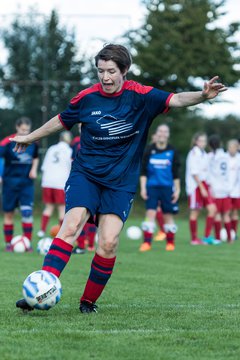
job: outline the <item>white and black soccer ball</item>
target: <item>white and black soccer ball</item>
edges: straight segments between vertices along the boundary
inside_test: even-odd
[[[136,226],[131,226],[127,228],[126,233],[127,237],[131,240],[139,240],[142,236],[142,231],[140,227]]]
[[[27,303],[32,307],[36,309],[44,310],[48,310],[57,304],[60,300],[62,292],[62,287],[59,278],[53,274],[44,270],[39,270],[30,274],[25,280],[23,284],[23,295]]]
[[[16,235],[18,236],[13,237],[11,241],[11,245],[14,252],[21,253],[28,251],[31,247],[31,243],[29,239],[25,236],[21,235]]]
[[[225,228],[222,228],[220,231],[220,240],[224,242],[226,242],[228,237],[227,232]]]
[[[40,239],[37,245],[37,252],[42,255],[46,255],[50,247],[52,242],[52,238],[48,237],[47,237]]]

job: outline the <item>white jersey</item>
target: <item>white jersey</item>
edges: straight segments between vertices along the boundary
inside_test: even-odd
[[[61,141],[57,144],[52,146],[47,150],[41,169],[43,173],[42,176],[42,187],[57,189],[64,189],[66,181],[68,178],[70,172],[72,160],[72,150],[70,146],[65,142]]]
[[[214,152],[210,152],[208,155],[209,159],[209,178],[208,183],[209,183],[212,195],[215,198],[225,198],[229,196],[230,189],[229,182],[229,158],[226,152],[222,149],[218,149]]]
[[[203,181],[207,181],[208,175],[208,157],[207,153],[203,150],[201,150],[198,146],[194,146],[190,151],[187,156],[186,163],[186,176],[185,174],[186,190],[187,194],[189,195],[193,194],[196,189],[198,186],[193,176],[196,175],[198,176],[199,180]]]
[[[229,173],[229,177],[230,197],[233,198],[240,198],[240,154],[238,153],[234,156],[232,156],[228,153]]]

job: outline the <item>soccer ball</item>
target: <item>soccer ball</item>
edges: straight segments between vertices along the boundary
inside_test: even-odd
[[[52,241],[53,240],[49,237],[45,237],[47,238],[43,238],[40,240],[39,241],[37,245],[37,252],[42,255],[46,255],[51,245]]]
[[[220,232],[220,239],[221,241],[226,242],[228,237],[227,234],[227,232],[225,228],[222,228]]]
[[[11,245],[14,252],[21,253],[22,253],[30,249],[31,247],[31,243],[29,239],[25,236],[21,235],[16,235],[18,236],[13,237],[11,241]]]
[[[139,240],[141,238],[142,234],[142,230],[137,226],[131,226],[127,228],[126,234],[129,239],[134,240]]]
[[[50,230],[50,236],[53,238],[55,238],[58,233],[60,229],[60,225],[58,224],[53,226],[52,226]]]
[[[61,283],[57,276],[49,272],[43,270],[39,270],[32,273],[26,278],[23,284],[23,295],[28,305],[36,309],[47,310],[56,305],[59,301],[61,297],[62,291]]]

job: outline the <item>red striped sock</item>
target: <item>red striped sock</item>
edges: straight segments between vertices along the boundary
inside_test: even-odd
[[[152,243],[152,241],[153,233],[148,231],[143,231],[144,242],[146,242],[150,244]]]
[[[88,239],[88,246],[90,247],[94,247],[94,244],[96,232],[96,226],[93,224],[89,224],[88,229],[87,235]]]
[[[13,236],[14,230],[14,225],[12,224],[5,224],[3,225],[3,229],[5,241],[8,245],[11,241]]]
[[[170,244],[174,244],[175,238],[175,234],[173,232],[169,231],[166,233],[166,243],[168,244],[172,243]]]
[[[46,256],[45,257],[44,262],[41,270],[45,270],[54,274],[58,277],[62,274],[61,273],[65,267],[69,260],[72,252],[73,246],[71,245],[59,238],[54,238],[54,239]]]
[[[31,242],[32,238],[32,233],[33,227],[32,223],[26,223],[22,222],[22,228],[24,237],[25,235]]]
[[[85,244],[86,234],[84,228],[83,229],[81,233],[77,239],[76,242],[78,247],[82,249],[85,249]]]
[[[108,259],[104,258],[97,254],[96,253],[92,261],[90,274],[83,294],[80,300],[81,301],[83,301],[96,302],[97,300],[100,296],[110,277],[112,273],[116,258],[116,257]]]

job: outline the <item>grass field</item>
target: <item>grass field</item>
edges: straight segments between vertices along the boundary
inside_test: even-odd
[[[21,283],[30,272],[41,268],[43,257],[37,254],[11,254],[3,252],[3,241],[0,250],[1,271],[0,304],[1,313],[0,356],[2,360],[48,359],[53,360],[58,359],[135,360],[202,359],[211,360],[240,359],[240,313],[239,264],[240,240],[231,245],[190,247],[187,220],[178,220],[179,230],[177,237],[177,246],[175,252],[169,253],[165,252],[163,243],[154,243],[152,251],[144,254],[138,252],[139,241],[131,241],[126,239],[123,232],[117,262],[112,278],[98,302],[99,314],[81,315],[78,309],[78,302],[88,275],[92,254],[73,255],[61,278],[63,289],[63,295],[59,304],[48,312],[34,311],[26,316],[15,308],[15,301],[21,296]],[[128,225],[135,222],[130,220]]]

